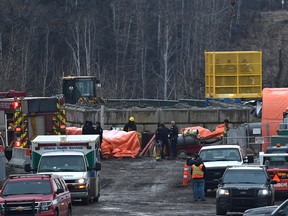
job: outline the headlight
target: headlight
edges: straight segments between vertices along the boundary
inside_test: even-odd
[[[83,178],[79,179],[76,181],[81,184],[85,183],[87,180]]]
[[[229,195],[229,191],[225,189],[218,189],[218,193],[219,195],[223,195],[228,196]]]
[[[50,211],[52,203],[53,202],[43,202],[41,203],[40,204],[40,209],[42,210],[39,210],[43,212],[44,211]]]
[[[269,193],[270,192],[266,189],[261,189],[263,190],[259,190],[258,195],[268,195]]]

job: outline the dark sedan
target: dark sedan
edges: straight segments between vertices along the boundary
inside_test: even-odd
[[[288,215],[288,199],[281,204],[282,205],[276,206],[270,206],[255,208],[249,209],[244,212],[243,216],[284,216]]]

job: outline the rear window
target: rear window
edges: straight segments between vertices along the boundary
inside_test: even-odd
[[[8,181],[2,191],[2,196],[13,195],[32,194],[51,194],[52,192],[50,182],[49,180],[25,180],[21,181]]]
[[[201,159],[202,157],[203,162],[216,161],[237,161],[241,162],[241,158],[239,150],[234,148],[233,149],[229,148],[224,149],[224,148],[222,149],[209,149],[201,150],[200,155]]]
[[[267,175],[266,175],[264,170],[250,170],[238,169],[240,170],[227,169],[223,176],[223,183],[235,183],[239,184],[240,183],[265,184],[267,181]]]

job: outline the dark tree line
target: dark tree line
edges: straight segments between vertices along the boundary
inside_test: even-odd
[[[0,91],[6,91],[11,89],[24,90],[35,96],[48,96],[61,93],[61,77],[71,75],[96,75],[102,83],[101,96],[108,98],[151,98],[168,99],[191,98],[203,98],[205,89],[204,68],[204,51],[235,50],[233,39],[240,35],[237,25],[243,18],[243,9],[264,11],[270,8],[283,7],[274,1],[246,0],[235,0],[237,13],[235,17],[231,14],[231,0],[85,0],[0,0],[0,66],[1,80]]]

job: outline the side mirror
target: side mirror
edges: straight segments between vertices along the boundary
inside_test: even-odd
[[[100,171],[101,169],[101,163],[97,162],[95,164],[95,169],[96,171]]]
[[[58,188],[56,192],[56,194],[59,194],[64,192],[64,189],[62,188]]]
[[[273,184],[274,185],[278,183],[276,180],[270,180],[270,184]]]
[[[248,163],[254,163],[254,155],[248,155],[247,157]]]
[[[31,169],[30,164],[25,164],[24,167],[25,172],[31,172]]]
[[[221,178],[219,178],[218,181],[219,184],[223,184],[223,179]]]

